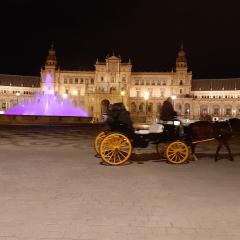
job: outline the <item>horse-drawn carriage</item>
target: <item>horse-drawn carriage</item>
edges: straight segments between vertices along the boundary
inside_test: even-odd
[[[164,154],[168,162],[175,164],[181,164],[188,160],[189,154],[189,147],[191,143],[187,134],[185,133],[180,134],[180,121],[178,120],[163,122],[152,124],[148,130],[135,130],[132,126],[129,114],[122,103],[117,103],[112,106],[107,122],[109,126],[109,129],[99,133],[95,140],[95,149],[97,153],[102,159],[105,162],[110,165],[119,165],[125,163],[130,158],[133,148],[146,148],[150,144],[155,144],[158,153]],[[163,150],[162,147],[163,143],[165,145]]]

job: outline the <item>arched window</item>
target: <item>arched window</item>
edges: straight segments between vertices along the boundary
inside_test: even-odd
[[[206,105],[201,105],[200,108],[200,113],[201,115],[205,115],[208,114],[208,106]]]
[[[153,111],[153,103],[148,103],[147,107],[147,111],[150,113],[154,112]]]
[[[141,103],[139,106],[139,112],[144,112],[144,103]]]
[[[220,115],[220,106],[218,105],[214,105],[212,109],[213,111],[212,112],[214,116],[216,116]]]
[[[232,106],[231,105],[227,105],[226,107],[225,105],[225,115],[227,116],[231,116],[232,114]]]
[[[133,102],[131,104],[131,112],[136,112],[137,106],[136,108],[136,104],[137,103]]]
[[[101,113],[103,114],[108,112],[109,104],[110,104],[109,100],[105,99],[101,102]]]
[[[184,106],[184,112],[187,116],[188,115],[190,114],[190,104],[188,103],[187,102]]]

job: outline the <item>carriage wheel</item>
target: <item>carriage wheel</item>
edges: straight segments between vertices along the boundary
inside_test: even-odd
[[[111,165],[118,165],[122,164],[128,160],[131,154],[132,150],[132,146],[130,141],[127,137],[122,134],[116,133],[111,133],[103,139],[100,145],[100,154],[103,160],[107,163]]]
[[[102,132],[101,132],[96,136],[94,145],[95,149],[95,150],[98,156],[100,153],[100,145],[102,141],[107,135],[108,133],[104,131]]]
[[[188,159],[189,153],[188,147],[184,142],[180,141],[176,141],[171,143],[167,146],[166,152],[166,156],[168,161],[174,164],[180,164],[184,162]]]

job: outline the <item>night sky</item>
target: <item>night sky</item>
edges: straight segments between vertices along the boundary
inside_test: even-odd
[[[115,51],[116,55],[120,54],[123,60],[126,61],[131,58],[135,71],[170,71],[175,65],[175,59],[179,48],[182,42],[187,54],[189,67],[193,72],[193,78],[240,77],[240,21],[238,1],[219,1],[211,0],[207,1],[143,0],[88,0],[64,1],[65,3],[55,0],[44,1],[22,0],[9,1],[1,1],[0,28],[0,74],[9,74],[39,75],[40,69],[44,64],[50,44],[53,40],[57,52],[57,56],[61,69],[92,69],[97,57],[103,61],[107,55]]]

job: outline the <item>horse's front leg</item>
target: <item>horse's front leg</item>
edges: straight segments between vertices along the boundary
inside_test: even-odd
[[[219,152],[223,144],[222,140],[220,138],[218,141],[219,144],[216,151],[215,156],[215,162],[219,161],[218,160],[218,158]]]
[[[226,148],[227,148],[229,156],[229,160],[231,161],[234,161],[234,159],[232,155],[230,147],[227,140],[226,139],[223,143]]]

